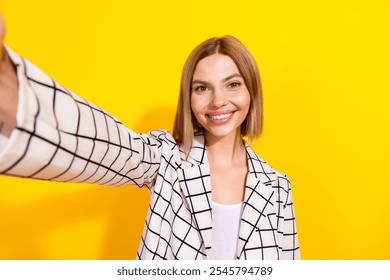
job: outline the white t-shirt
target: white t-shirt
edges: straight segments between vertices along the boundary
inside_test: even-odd
[[[236,204],[228,205],[220,204],[212,201],[212,215],[213,219],[212,226],[212,240],[211,247],[210,251],[208,255],[208,259],[213,260],[236,260],[236,253],[239,229],[242,207],[242,202]]]

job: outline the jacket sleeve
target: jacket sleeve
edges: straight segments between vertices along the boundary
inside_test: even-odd
[[[280,236],[281,240],[281,255],[280,259],[285,260],[300,260],[300,250],[298,240],[296,224],[294,209],[292,200],[291,187],[289,179],[285,176],[279,179],[281,189],[285,192],[286,195],[283,203],[281,204],[283,208],[280,212],[282,213],[281,222],[279,225],[278,232]]]
[[[89,183],[115,186],[129,184],[140,186],[151,186],[157,173],[161,156],[162,144],[161,137],[171,137],[166,131],[155,131],[148,134],[137,134],[123,126],[118,120],[98,107],[79,97],[67,89],[62,87],[28,61],[8,50],[10,56],[17,69],[19,92],[17,119],[17,127],[11,130],[0,122],[0,174],[28,178],[59,181]]]

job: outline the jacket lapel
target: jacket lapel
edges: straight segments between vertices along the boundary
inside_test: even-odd
[[[237,247],[237,254],[238,258],[244,258],[243,252],[247,243],[251,236],[256,230],[260,220],[267,216],[275,203],[275,194],[273,188],[272,190],[271,182],[277,178],[273,170],[263,161],[258,157],[248,144],[246,145],[248,164],[248,172],[245,189],[244,200],[239,232],[239,237]]]
[[[178,170],[178,174],[180,186],[185,198],[185,201],[193,216],[195,221],[195,225],[199,231],[203,240],[206,252],[211,248],[211,230],[212,226],[211,203],[211,191],[210,170],[207,158],[205,143],[203,135],[197,135],[194,139],[193,145],[191,148],[189,156],[183,161],[182,169]]]

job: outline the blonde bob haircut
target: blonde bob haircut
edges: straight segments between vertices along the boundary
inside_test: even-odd
[[[192,144],[195,133],[202,129],[197,122],[191,110],[191,96],[193,75],[200,60],[214,54],[220,54],[229,56],[235,63],[242,77],[250,95],[250,105],[247,117],[241,125],[241,133],[242,137],[246,136],[251,140],[260,136],[262,129],[262,124],[263,118],[262,111],[262,94],[260,77],[257,65],[253,57],[247,49],[239,40],[232,36],[210,38],[199,45],[191,52],[184,65],[181,77],[180,91],[173,131],[173,136],[184,152],[188,154]]]

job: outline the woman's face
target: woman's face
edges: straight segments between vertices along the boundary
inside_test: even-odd
[[[214,54],[199,61],[195,70],[193,77],[191,92],[191,109],[197,121],[205,130],[205,136],[217,138],[232,137],[240,136],[241,125],[245,119],[249,110],[250,104],[250,94],[238,69],[232,59],[228,56],[220,54]]]

